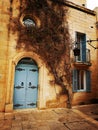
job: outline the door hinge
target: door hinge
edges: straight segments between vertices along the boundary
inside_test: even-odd
[[[35,69],[31,69],[28,71],[32,71],[35,72],[39,70]]]
[[[31,87],[27,87],[33,89],[38,88],[35,86],[29,86]]]
[[[25,87],[17,86],[14,88],[19,89],[23,88]]]
[[[37,104],[35,103],[31,102],[33,103],[27,104],[28,105],[33,106]]]
[[[15,104],[14,107],[18,107],[23,106],[22,104]]]
[[[16,70],[21,71],[26,70],[21,68],[16,68]]]

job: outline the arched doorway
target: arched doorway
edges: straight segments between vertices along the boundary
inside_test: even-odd
[[[13,104],[14,109],[30,108],[36,108],[37,106],[38,90],[38,67],[35,61],[30,58],[24,58],[20,60],[17,65],[15,69],[15,73],[14,86],[14,95],[13,100],[14,100],[13,102],[14,106]]]

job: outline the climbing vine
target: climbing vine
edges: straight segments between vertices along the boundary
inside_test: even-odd
[[[67,22],[66,15],[67,15],[67,11],[66,7],[63,6],[62,0],[57,0],[59,1],[53,0],[20,0],[19,14],[18,17],[13,17],[11,12],[11,14],[10,25],[9,26],[13,33],[18,32],[17,47],[16,49],[21,49],[23,46],[27,51],[30,50],[31,50],[38,54],[40,57],[45,63],[48,69],[54,77],[54,82],[62,87],[62,94],[67,94],[69,102],[70,102],[70,95],[71,77],[71,73],[70,68],[71,70],[70,61],[70,39]],[[40,26],[27,27],[22,25],[20,22],[20,19],[23,14],[31,17],[36,16],[36,17],[40,22]],[[13,1],[14,0],[10,0],[11,6],[12,8]],[[13,11],[11,7],[10,11]],[[37,22],[37,20],[34,21]]]

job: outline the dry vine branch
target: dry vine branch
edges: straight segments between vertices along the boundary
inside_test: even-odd
[[[68,29],[68,26],[64,27],[64,23],[65,21],[67,26],[66,14],[67,16],[67,9],[63,7],[63,5],[62,4],[57,2],[54,0],[50,4],[50,0],[20,0],[20,13],[18,17],[16,18],[15,19],[12,15],[11,18],[13,19],[10,19],[10,29],[14,32],[12,33],[18,32],[18,38],[17,43],[18,49],[21,48],[21,47],[24,42],[25,46],[25,49],[29,50],[30,49],[29,46],[32,46],[33,50],[39,55],[46,64],[46,65],[49,70],[53,75],[55,80],[55,83],[61,86],[63,91],[62,92],[63,94],[67,94],[69,102],[70,102],[70,95],[69,91],[71,84],[71,80],[70,53],[70,46],[69,48],[70,42],[70,37]],[[36,27],[29,28],[23,27],[20,23],[20,18],[22,14],[28,14],[36,16],[41,22],[41,26],[39,27],[34,26]],[[12,6],[12,0],[11,1],[11,8]]]

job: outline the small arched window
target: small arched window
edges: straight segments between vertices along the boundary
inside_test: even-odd
[[[28,17],[24,17],[23,20],[23,24],[27,27],[32,27],[36,26],[36,24],[34,20],[32,18]]]

